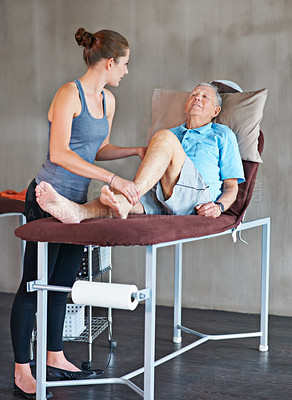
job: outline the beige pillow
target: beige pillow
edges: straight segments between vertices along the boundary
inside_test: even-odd
[[[169,129],[178,126],[182,124],[186,121],[186,116],[184,107],[187,100],[190,94],[190,92],[171,90],[154,89],[152,100],[152,124],[148,130],[147,145],[154,133],[160,129]]]
[[[227,125],[236,135],[241,156],[243,160],[258,162],[263,162],[258,152],[258,138],[260,129],[259,125],[263,115],[263,110],[267,96],[267,88],[252,92],[222,93],[222,109],[220,113],[213,122]],[[165,128],[168,129],[180,125],[185,122],[186,118],[184,110],[184,106],[190,92],[170,90],[155,89],[152,100],[152,124],[148,132],[147,144],[152,136],[157,130]]]

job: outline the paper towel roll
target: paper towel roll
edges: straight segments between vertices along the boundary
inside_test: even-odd
[[[135,285],[117,284],[101,282],[90,282],[79,280],[74,283],[71,294],[72,299],[75,304],[86,305],[90,305],[100,307],[134,310],[137,307],[138,303],[137,299],[132,297],[132,294],[138,291],[138,289]]]

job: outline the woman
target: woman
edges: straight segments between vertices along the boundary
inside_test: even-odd
[[[35,199],[35,186],[42,181],[48,182],[61,194],[69,199],[79,203],[86,203],[88,187],[91,179],[97,179],[109,184],[112,188],[124,194],[133,205],[139,200],[139,193],[134,184],[100,167],[93,165],[94,160],[108,160],[137,155],[143,160],[145,151],[144,147],[124,148],[115,146],[109,143],[109,139],[115,108],[115,99],[109,90],[104,89],[104,85],[118,86],[123,76],[129,72],[127,68],[130,52],[128,42],[124,37],[113,31],[103,30],[93,34],[86,32],[84,28],[79,28],[75,35],[77,44],[84,47],[83,58],[88,68],[86,73],[78,80],[67,83],[60,88],[53,99],[48,114],[50,133],[49,151],[45,163],[36,177],[28,187],[25,206],[25,212],[28,221],[49,216],[40,209]],[[29,346],[36,309],[36,293],[26,293],[26,282],[36,279],[36,243],[28,242],[26,248],[23,277],[13,305],[11,317],[11,331],[15,360],[14,391],[31,400],[36,398],[36,382],[31,373],[29,361]],[[55,380],[72,379],[85,379],[96,377],[93,371],[81,371],[64,357],[62,343],[62,335],[66,304],[66,293],[49,292],[48,313],[48,330],[47,379]],[[59,244],[49,244],[49,283],[54,285],[73,286],[83,253],[83,246]],[[51,397],[52,393],[47,393],[47,398]]]

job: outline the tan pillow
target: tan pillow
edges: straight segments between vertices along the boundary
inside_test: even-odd
[[[251,92],[225,93],[221,94],[222,98],[222,109],[220,113],[213,122],[227,125],[236,135],[241,156],[243,160],[258,162],[262,162],[261,158],[258,152],[258,138],[260,129],[259,124],[263,115],[263,110],[267,96],[267,89]],[[152,124],[148,131],[147,144],[152,136],[157,130],[165,128],[168,129],[180,125],[186,121],[186,116],[184,110],[184,106],[190,92],[170,90],[155,89],[152,100]]]
[[[152,124],[148,130],[147,145],[154,133],[160,129],[169,129],[178,126],[182,124],[186,121],[186,116],[184,108],[187,100],[190,94],[190,92],[171,90],[154,89],[152,100]]]

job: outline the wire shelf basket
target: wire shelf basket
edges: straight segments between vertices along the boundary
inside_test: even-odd
[[[92,331],[91,329],[92,340],[93,340],[99,335],[109,326],[108,319],[107,317],[93,317],[92,320]],[[89,334],[89,328],[88,319],[89,318],[85,317],[85,323],[86,327],[85,329],[79,336],[75,337],[64,337],[63,340],[66,341],[87,342],[88,342]]]

